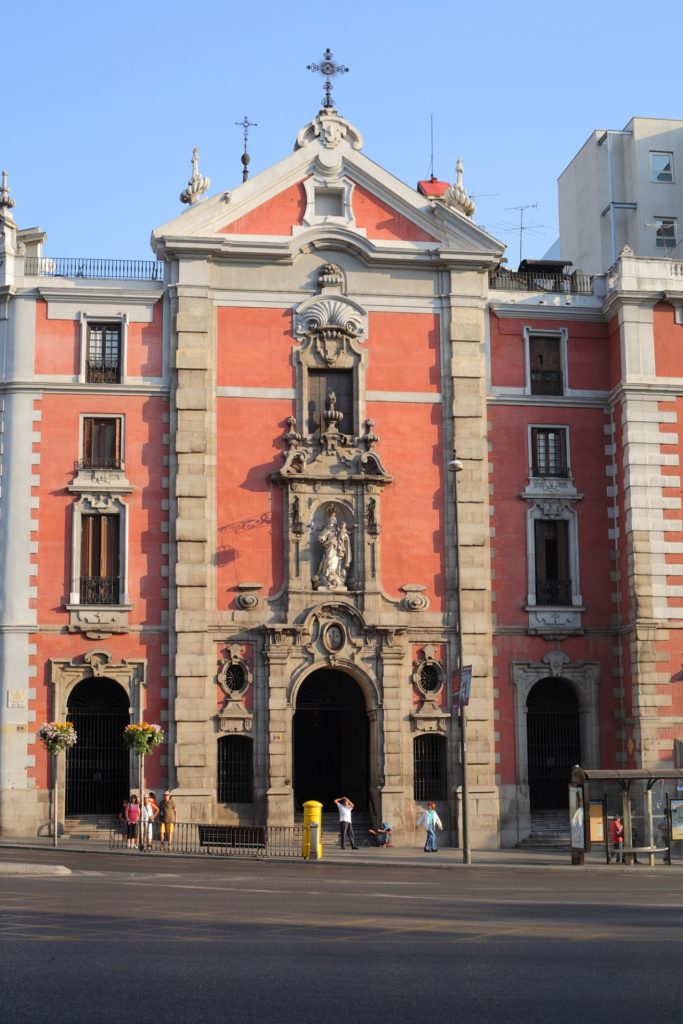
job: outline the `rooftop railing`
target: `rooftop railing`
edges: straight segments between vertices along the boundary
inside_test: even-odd
[[[153,260],[131,260],[75,258],[26,257],[24,271],[26,276],[54,277],[65,278],[137,280],[150,281],[163,281],[164,273],[164,266],[162,262]]]
[[[571,274],[554,273],[549,271],[515,271],[504,269],[499,269],[491,273],[489,277],[490,288],[497,290],[528,291],[539,291],[551,293],[588,295],[593,295],[593,276],[576,272]]]

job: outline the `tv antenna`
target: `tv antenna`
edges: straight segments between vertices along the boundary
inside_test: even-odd
[[[520,215],[519,227],[515,230],[519,230],[519,263],[521,263],[522,259],[523,236],[525,231],[534,230],[532,229],[540,227],[543,225],[524,225],[524,214],[526,210],[538,208],[538,202],[534,203],[506,208],[504,209],[518,211]]]

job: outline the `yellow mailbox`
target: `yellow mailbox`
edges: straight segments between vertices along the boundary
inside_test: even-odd
[[[302,856],[306,859],[322,859],[322,810],[323,806],[320,802],[312,800],[303,803],[304,817],[302,851]]]

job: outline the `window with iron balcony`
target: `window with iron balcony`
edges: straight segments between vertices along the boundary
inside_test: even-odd
[[[113,514],[88,514],[82,516],[81,527],[80,595],[80,603],[84,605],[118,605],[120,598],[120,516]]]
[[[93,323],[88,323],[87,332],[86,382],[103,384],[120,383],[122,379],[122,328],[120,323]]]
[[[81,468],[88,469],[121,469],[123,465],[121,445],[121,417],[85,417],[83,421],[83,436]]]

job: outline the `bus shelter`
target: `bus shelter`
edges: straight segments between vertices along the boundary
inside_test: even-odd
[[[609,838],[610,822],[619,813],[623,823],[623,857],[626,864],[638,863],[638,855],[647,856],[650,866],[654,865],[658,854],[663,856],[665,862],[671,864],[672,845],[683,839],[683,769],[585,769],[577,765],[571,770],[569,792],[572,863],[584,863],[584,853],[604,843],[606,859],[610,858]]]

